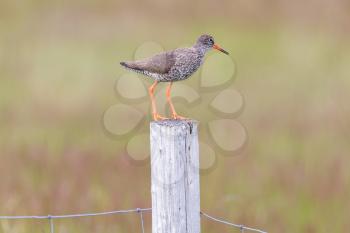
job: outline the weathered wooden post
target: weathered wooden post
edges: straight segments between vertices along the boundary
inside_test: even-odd
[[[151,155],[151,175],[152,179],[151,183],[152,201],[152,233],[200,233],[200,199],[199,176],[199,156],[197,122],[192,120],[167,120],[163,121],[157,121],[151,122],[150,129]]]

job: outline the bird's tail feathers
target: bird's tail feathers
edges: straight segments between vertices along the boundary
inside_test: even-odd
[[[120,66],[121,65],[127,69],[135,72],[147,75],[147,71],[146,71],[137,65],[136,63],[132,62],[120,62]]]
[[[127,62],[120,62],[120,66],[121,65],[126,68],[132,68],[128,66],[130,65],[127,64]]]
[[[144,70],[135,63],[133,62],[120,62],[120,66],[121,65],[126,68],[129,69],[139,72],[141,72]]]

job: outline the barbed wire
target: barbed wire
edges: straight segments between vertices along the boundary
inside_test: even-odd
[[[38,216],[34,215],[26,216],[0,216],[0,219],[50,219],[69,218],[85,217],[94,216],[106,215],[121,214],[137,212],[140,212],[151,211],[151,208],[135,208],[137,209],[119,210],[105,212],[85,213],[76,214],[60,215],[44,215]]]
[[[202,216],[205,216],[206,218],[215,222],[218,222],[227,225],[235,227],[240,229],[242,233],[244,230],[248,230],[257,232],[262,233],[267,233],[267,232],[257,229],[249,227],[246,227],[246,226],[233,223],[211,216],[203,212],[200,212]]]
[[[47,219],[49,223],[50,227],[50,233],[54,233],[55,226],[54,223],[54,219],[73,218],[87,217],[107,215],[122,214],[134,213],[138,213],[140,217],[141,229],[141,233],[145,233],[144,224],[143,212],[149,212],[153,209],[149,208],[137,208],[135,209],[121,210],[117,210],[104,212],[82,213],[77,214],[59,215],[33,215],[11,216],[0,216],[0,220],[29,219]],[[200,212],[201,216],[203,216],[212,221],[227,225],[239,229],[242,233],[246,230],[253,231],[261,233],[267,233],[267,232],[257,229],[237,224],[224,220],[214,217],[204,212]]]

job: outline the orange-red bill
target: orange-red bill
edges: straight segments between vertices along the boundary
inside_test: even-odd
[[[218,45],[216,44],[215,44],[214,43],[213,48],[222,52],[228,55],[230,54]]]

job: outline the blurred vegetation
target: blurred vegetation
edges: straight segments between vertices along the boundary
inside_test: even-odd
[[[346,0],[326,1],[219,1],[171,1],[167,0],[145,1],[5,1],[0,1],[0,215],[37,214],[60,214],[150,206],[150,192],[149,165],[134,164],[124,153],[123,144],[106,135],[101,123],[103,112],[117,101],[113,86],[116,78],[124,72],[119,65],[119,61],[131,58],[136,47],[145,41],[158,41],[167,49],[191,43],[203,32],[211,33],[232,55],[237,62],[238,70],[235,86],[245,96],[245,108],[239,119],[249,132],[249,143],[239,156],[220,157],[216,169],[201,177],[201,204],[204,211],[250,226],[255,226],[271,232],[346,232],[350,227],[350,168],[350,106],[350,44],[349,40],[350,4]],[[114,216],[97,218],[59,221],[56,232],[139,232],[139,219],[128,216]],[[48,232],[47,222],[0,221],[0,232]],[[204,222],[202,232],[230,232],[226,227]],[[150,233],[150,216],[147,216],[147,228]]]

